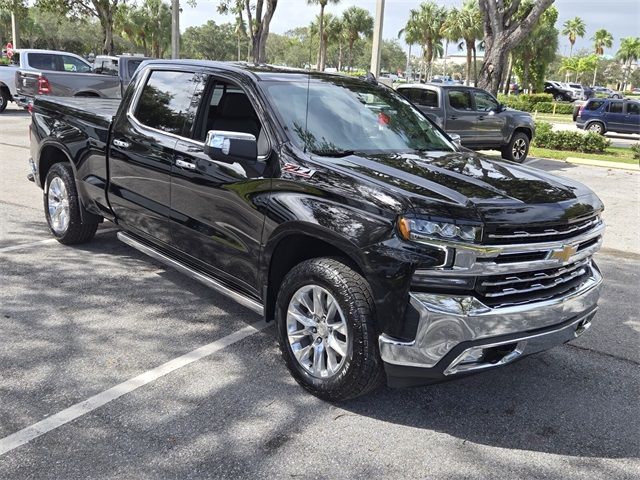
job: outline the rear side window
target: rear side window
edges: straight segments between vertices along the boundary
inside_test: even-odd
[[[135,118],[144,125],[173,134],[182,135],[184,131],[190,131],[194,116],[190,114],[190,107],[195,85],[197,81],[194,73],[188,72],[160,71],[152,71],[142,91],[134,112]]]
[[[127,63],[127,70],[128,76],[129,78],[134,77],[133,76],[135,72],[143,61],[142,59],[140,60],[129,60]]]
[[[31,68],[42,70],[57,71],[61,70],[60,62],[57,61],[57,55],[45,53],[28,53],[28,63]]]
[[[103,59],[95,63],[95,72],[101,74],[116,76],[118,76],[118,61],[111,59]]]
[[[597,110],[602,106],[604,102],[602,101],[591,101],[586,105],[585,109],[589,111],[593,111]]]
[[[631,103],[631,102],[627,104],[627,113],[631,115],[640,115],[640,103]]]
[[[472,110],[472,106],[471,93],[466,90],[449,90],[448,93],[449,103],[452,108],[459,110]]]
[[[623,103],[621,102],[611,102],[609,105],[608,112],[611,113],[622,113],[623,111]]]
[[[438,95],[436,91],[426,89],[412,88],[406,88],[399,91],[407,98],[414,103],[421,106],[438,108]]]

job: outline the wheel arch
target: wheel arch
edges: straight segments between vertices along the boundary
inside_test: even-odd
[[[510,139],[511,140],[515,134],[521,132],[525,134],[528,138],[530,142],[531,141],[533,137],[533,132],[531,128],[524,126],[519,126],[514,129],[514,130]]]

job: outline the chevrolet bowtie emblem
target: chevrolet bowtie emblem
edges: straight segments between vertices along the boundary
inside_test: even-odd
[[[550,258],[559,260],[563,263],[567,262],[577,251],[577,246],[566,245],[560,250],[554,250],[551,254]]]

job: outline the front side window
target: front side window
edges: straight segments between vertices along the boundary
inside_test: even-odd
[[[630,102],[627,105],[627,113],[631,115],[640,115],[640,103]]]
[[[194,88],[197,82],[197,77],[191,72],[161,71],[152,71],[142,91],[134,112],[135,118],[144,125],[170,133],[180,135],[191,127],[188,123],[192,121],[190,109]]]
[[[498,105],[497,101],[490,95],[484,92],[478,92],[474,91],[473,93],[476,105],[476,111],[483,111],[485,112],[497,110]]]
[[[459,110],[472,110],[472,106],[471,93],[466,90],[449,90],[448,93],[449,103],[452,108]]]
[[[64,71],[69,72],[87,73],[91,72],[91,66],[83,61],[75,57],[67,55],[63,55],[62,58],[63,67]]]
[[[349,79],[324,79],[307,80],[265,82],[266,92],[277,113],[288,136],[295,145],[320,155],[338,155],[350,152],[393,153],[429,150],[453,151],[454,147],[424,116],[403,97],[392,90]]]
[[[611,102],[609,105],[609,113],[623,113],[623,103],[621,102]]]

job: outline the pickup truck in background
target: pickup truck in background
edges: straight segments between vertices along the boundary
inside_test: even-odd
[[[530,143],[535,132],[534,122],[530,114],[504,107],[489,93],[481,89],[453,84],[406,84],[398,86],[397,91],[409,99],[429,118],[448,133],[459,135],[462,146],[475,150],[492,149],[501,151],[503,158],[522,163],[527,157]]]
[[[129,84],[136,71],[144,61],[151,59],[149,57],[126,55],[115,56],[99,55],[95,57],[93,69],[94,73],[113,76],[120,78],[123,91]]]
[[[342,400],[369,392],[386,379],[390,386],[422,384],[493,369],[576,338],[588,329],[595,314],[602,278],[593,258],[601,246],[604,229],[601,200],[582,184],[515,163],[485,157],[454,145],[450,138],[401,95],[376,83],[339,75],[233,63],[153,60],[140,67],[122,100],[37,97],[32,109],[30,179],[43,189],[44,213],[52,235],[65,245],[90,241],[103,219],[119,225],[118,239],[250,308],[275,324],[282,356],[294,379],[310,392],[327,400]]]
[[[13,100],[17,93],[16,88],[16,75],[17,67],[14,65],[0,65],[0,114],[4,111],[8,105],[9,102]]]
[[[13,56],[19,65],[16,76],[16,86],[17,94],[14,100],[21,106],[26,107],[33,103],[33,99],[37,95],[116,98],[120,98],[122,93],[122,87],[120,79],[112,76],[93,73],[93,66],[81,57],[71,53],[55,51],[28,49],[22,49],[19,54]]]

